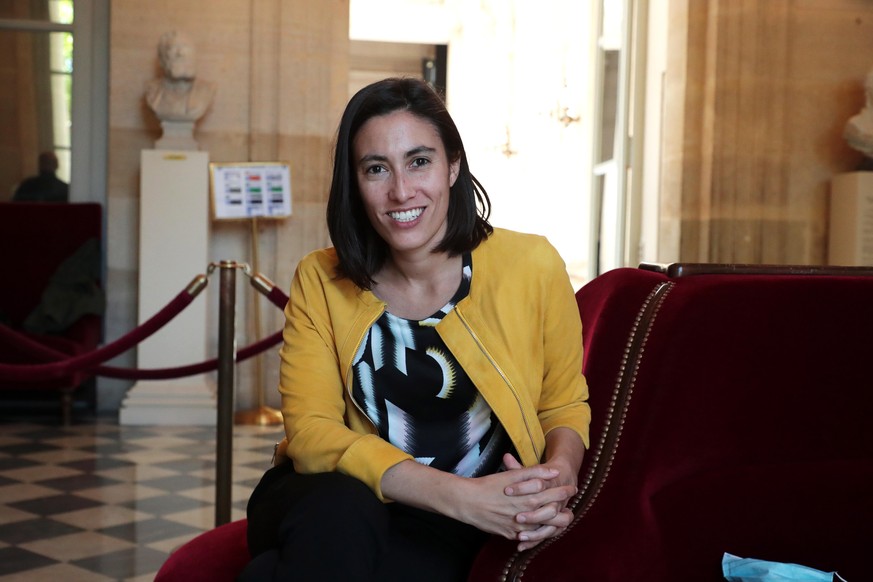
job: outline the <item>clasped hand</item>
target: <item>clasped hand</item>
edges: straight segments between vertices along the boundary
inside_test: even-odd
[[[471,505],[467,509],[467,521],[480,529],[519,541],[517,549],[523,551],[534,547],[543,541],[559,534],[572,522],[573,514],[566,504],[577,491],[575,472],[557,462],[549,462],[525,468],[510,454],[505,454],[503,460],[507,471],[469,480],[472,490],[467,498]]]

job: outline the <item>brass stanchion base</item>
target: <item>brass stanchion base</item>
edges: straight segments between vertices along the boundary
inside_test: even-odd
[[[266,406],[262,406],[255,409],[237,412],[234,417],[235,424],[242,425],[252,425],[265,426],[278,425],[283,423],[283,418],[280,411]]]

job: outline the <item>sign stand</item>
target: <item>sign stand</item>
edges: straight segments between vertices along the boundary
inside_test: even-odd
[[[259,218],[277,219],[291,216],[290,164],[278,162],[249,162],[245,163],[210,163],[210,189],[214,220],[249,220],[251,225],[252,267],[253,273],[259,273]],[[265,405],[265,391],[262,360],[260,354],[254,359],[257,403],[255,408],[237,412],[234,417],[235,424],[267,426],[283,423],[281,412]],[[253,300],[254,341],[259,341],[262,335],[259,294],[254,293]]]
[[[280,411],[265,405],[265,387],[263,379],[263,362],[260,354],[254,358],[255,372],[255,382],[257,394],[257,408],[237,412],[234,418],[235,424],[266,426],[281,424],[283,420]],[[252,217],[251,222],[252,260],[252,273],[260,273],[258,252],[259,244],[258,217]],[[260,341],[262,333],[261,327],[260,300],[260,293],[252,294],[253,302],[254,342]]]

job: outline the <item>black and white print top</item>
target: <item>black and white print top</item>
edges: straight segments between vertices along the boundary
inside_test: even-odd
[[[511,449],[508,438],[496,416],[439,336],[436,328],[444,316],[469,293],[472,274],[472,258],[468,252],[463,257],[462,281],[455,295],[444,307],[429,318],[418,321],[401,318],[385,311],[369,330],[353,363],[353,397],[377,428],[381,437],[411,455],[420,463],[465,477],[474,477],[494,473],[500,469],[503,454]]]

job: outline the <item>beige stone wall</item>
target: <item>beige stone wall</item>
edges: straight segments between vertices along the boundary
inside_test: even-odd
[[[854,170],[861,156],[845,144],[842,134],[844,124],[864,103],[862,81],[873,64],[873,4],[859,0],[778,0],[763,2],[671,0],[667,63],[664,85],[664,114],[660,212],[662,260],[820,264],[826,261],[830,179],[834,174]]]
[[[107,342],[136,327],[138,247],[139,162],[141,149],[151,149],[160,135],[159,123],[142,99],[145,83],[160,73],[156,48],[161,33],[177,28],[191,37],[197,50],[198,77],[218,84],[213,106],[197,124],[195,137],[214,162],[283,160],[291,163],[294,216],[279,222],[261,221],[259,228],[259,271],[287,290],[298,259],[308,251],[329,244],[324,219],[330,164],[330,147],[342,107],[347,101],[348,55],[348,0],[152,0],[113,0],[111,14],[111,37],[107,261],[108,277]],[[250,223],[212,223],[210,246],[211,260],[252,261]],[[255,340],[252,290],[243,279],[237,293],[237,344],[241,347]],[[239,367],[237,398],[241,409],[252,405],[256,391],[254,361]],[[129,384],[106,380],[101,386],[101,408],[116,407]],[[276,357],[271,349],[262,360],[268,404],[275,405]],[[281,311],[259,299],[263,337],[281,327]],[[210,313],[217,315],[217,278],[204,295],[211,304]],[[211,346],[218,340],[213,320],[207,341]],[[126,354],[118,363],[134,365],[133,354]]]

